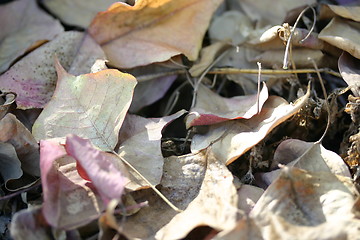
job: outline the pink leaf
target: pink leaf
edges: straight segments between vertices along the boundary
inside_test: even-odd
[[[58,228],[71,229],[81,226],[97,218],[100,214],[104,207],[97,194],[93,190],[92,184],[80,177],[76,169],[76,163],[74,159],[67,155],[63,146],[53,140],[40,141],[40,157],[41,177],[43,189],[43,197],[44,199],[42,211],[46,220],[50,225]]]
[[[66,139],[66,143],[65,148],[68,154],[76,159],[76,160],[81,166],[85,174],[91,181],[97,189],[103,200],[106,202],[112,199],[119,199],[123,193],[126,182],[126,178],[122,172],[119,164],[121,160],[114,155],[107,154],[98,150],[93,147],[89,140],[83,139],[75,135],[68,135]]]

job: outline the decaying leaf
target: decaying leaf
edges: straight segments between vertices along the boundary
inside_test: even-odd
[[[161,192],[174,204],[181,209],[185,209],[194,199],[198,194],[204,177],[207,163],[203,153],[202,152],[197,154],[191,154],[175,157],[177,156],[172,156],[164,160],[164,173],[160,183],[161,187]],[[138,238],[143,239],[154,238],[155,234],[174,217],[177,213],[171,208],[150,189],[146,189],[144,190],[137,191],[132,194],[137,202],[148,201],[149,206],[141,209],[138,213],[127,218],[124,224],[122,233],[126,235],[129,238]]]
[[[215,93],[205,86],[204,85],[200,85],[198,90],[195,107],[191,109],[186,119],[186,127],[188,128],[192,126],[203,125],[209,125],[223,122],[228,120],[241,119],[248,119],[252,117],[260,111],[268,97],[268,91],[265,82],[261,91],[258,96],[257,94],[248,96],[238,96],[230,98],[225,98]]]
[[[185,113],[187,111],[183,110],[170,116],[159,118],[152,118],[148,119],[138,116],[128,114],[120,131],[120,140],[121,144],[118,152],[120,156],[124,158],[144,176],[148,181],[154,185],[159,185],[163,171],[163,166],[164,162],[161,150],[161,139],[162,135],[161,133],[164,127],[171,122]],[[139,176],[130,169],[129,170],[132,174],[133,179],[126,187],[133,190],[143,187],[149,187],[149,185]]]
[[[50,228],[46,222],[43,216],[40,206],[36,206],[28,209],[24,209],[14,214],[11,224],[10,232],[13,239],[20,239],[37,240],[41,239],[45,240],[49,240],[53,239],[53,238],[50,232]]]
[[[81,75],[76,77],[67,73],[57,61],[56,66],[58,74],[58,82],[52,100],[48,103],[39,117],[34,124],[33,129],[33,134],[38,140],[59,137],[63,137],[69,134],[75,134],[81,137],[90,139],[93,144],[101,149],[111,151],[117,143],[118,133],[130,104],[132,98],[133,90],[136,84],[136,79],[131,75],[122,73],[117,70],[105,70],[95,73]]]
[[[111,64],[120,68],[130,68],[149,64],[155,62],[161,62],[167,60],[173,56],[180,54],[184,54],[189,60],[196,60],[201,46],[202,40],[213,13],[223,0],[216,0],[211,1],[203,0],[188,0],[182,1],[166,0],[153,1],[149,0],[136,1],[135,6],[130,6],[123,3],[115,3],[106,11],[98,13],[89,28],[89,32],[102,47],[110,61]],[[192,24],[192,28],[187,27],[190,21]]]
[[[120,159],[116,156],[110,153],[102,152],[94,148],[90,142],[75,135],[69,135],[66,139],[66,143],[65,147],[67,154],[75,159],[77,164],[84,170],[88,179],[95,187],[105,203],[107,203],[113,199],[119,200],[123,194],[125,186],[128,181],[127,176],[128,174]]]
[[[344,80],[349,86],[351,90],[355,97],[360,97],[360,60],[353,57],[349,54],[345,52],[340,56],[338,63],[339,70],[341,75]]]
[[[40,143],[40,156],[41,178],[43,190],[43,203],[42,212],[47,222],[53,227],[67,229],[73,229],[83,225],[99,217],[101,212],[104,208],[102,202],[97,195],[92,184],[80,177],[77,171],[75,159],[67,155],[64,147],[54,140],[42,140]]]
[[[226,167],[224,163],[210,154],[207,158],[207,166],[204,179],[200,189],[199,195],[195,198],[183,212],[177,215],[154,236],[158,239],[183,239],[190,231],[199,226],[208,226],[218,230],[232,229],[235,225],[238,219],[237,206],[237,198],[236,189],[233,183],[233,177],[230,171]]]
[[[16,93],[17,97],[16,101],[18,108],[22,109],[37,108],[43,108],[45,104],[49,101],[54,91],[56,83],[56,70],[53,63],[56,56],[63,66],[73,74],[79,74],[88,73],[91,67],[97,58],[104,59],[105,57],[103,52],[90,36],[79,32],[71,31],[60,34],[53,40],[42,46],[29,54],[13,66],[6,72],[0,76],[0,90],[5,91],[11,91]]]
[[[348,21],[335,17],[331,21],[319,34],[319,39],[321,39],[336,47],[337,47],[349,53],[355,57],[359,59],[360,57],[360,23],[356,22]]]
[[[24,171],[31,175],[36,176],[40,176],[39,161],[39,148],[37,143],[35,139],[28,129],[12,114],[7,114],[4,118],[0,120],[0,142],[4,142],[9,143],[14,146],[18,157],[21,162],[21,166]]]
[[[213,238],[215,240],[240,240],[238,239],[245,240],[263,240],[265,239],[261,236],[260,227],[256,225],[253,219],[246,217],[245,217],[238,221],[235,228],[228,230],[223,231]]]
[[[264,190],[258,187],[250,185],[244,184],[240,186],[241,187],[237,190],[238,194],[238,209],[242,210],[246,214],[250,213],[250,212],[254,207],[256,203],[262,195],[264,192]]]
[[[345,18],[350,19],[354,21],[360,22],[360,15],[359,17],[360,11],[360,7],[358,6],[343,6],[328,4],[322,4],[321,6],[320,17],[323,18],[328,18],[336,16],[339,16]]]
[[[249,119],[245,119],[235,120],[217,124],[211,125],[206,134],[197,134],[192,138],[191,150],[194,152],[204,149],[211,145],[211,150],[214,154],[216,158],[227,164],[232,162],[263,139],[272,129],[296,113],[305,103],[310,95],[309,88],[307,93],[293,104],[286,103],[288,102],[280,97],[274,96],[270,96],[264,105],[260,113]]]
[[[271,25],[281,24],[283,21],[288,11],[294,8],[302,6],[311,5],[317,1],[311,0],[302,1],[300,2],[296,1],[280,0],[272,1],[260,0],[256,1],[246,0],[238,0],[238,2],[249,18],[254,21],[255,20],[259,21],[262,26],[270,24]]]
[[[56,20],[43,11],[37,6],[36,1],[30,0],[17,0],[19,1],[14,1],[5,5],[0,5],[0,24],[1,28],[0,37],[0,73],[4,72],[14,61],[32,47],[36,47],[39,43],[53,39],[59,33],[63,32],[63,28],[58,20]]]
[[[21,168],[21,163],[17,156],[14,146],[9,143],[0,142],[0,163],[2,167],[1,166],[0,174],[2,179],[5,183],[5,187],[7,183],[7,182],[12,179],[19,179],[23,174],[23,172]]]
[[[357,238],[360,221],[355,219],[352,209],[355,201],[356,191],[354,186],[349,178],[339,177],[327,172],[309,172],[295,168],[284,167],[278,179],[272,183],[259,200],[250,215],[255,221],[264,239],[337,239],[341,236],[347,236],[347,239]]]
[[[218,55],[230,47],[229,43],[226,41],[218,41],[209,46],[203,48],[200,53],[201,57],[200,57],[199,61],[190,68],[189,73],[194,77],[198,77],[202,74],[204,70],[210,66],[214,61],[217,56]]]
[[[49,10],[67,24],[72,25],[79,26],[85,28],[89,25],[98,12],[106,10],[109,6],[115,2],[121,2],[123,1],[108,0],[99,2],[98,0],[82,0],[78,1],[66,0],[67,1],[61,0],[41,0],[48,10]]]
[[[1,119],[6,115],[10,108],[11,104],[13,104],[15,102],[16,96],[14,93],[2,93],[4,94],[0,94],[0,119]]]

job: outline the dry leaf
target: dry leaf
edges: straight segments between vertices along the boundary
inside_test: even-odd
[[[42,0],[42,2],[48,10],[58,17],[63,22],[69,25],[73,25],[78,26],[85,28],[89,25],[98,12],[107,10],[105,9],[115,2],[122,2],[124,1],[106,0],[79,0],[75,1],[69,0]]]
[[[21,163],[17,156],[14,146],[9,143],[0,142],[0,165],[2,166],[0,170],[0,174],[3,182],[5,182],[5,186],[6,186],[8,181],[12,179],[19,179],[23,174],[23,172],[21,168]]]
[[[351,178],[351,175],[349,169],[340,156],[333,152],[324,148],[320,143],[305,142],[300,140],[294,139],[287,139],[280,144],[277,148],[274,154],[274,159],[270,168],[272,170],[277,169],[279,164],[291,164],[288,166],[294,166],[301,169],[314,172],[331,172],[334,174],[343,176]]]
[[[210,154],[207,158],[207,166],[204,179],[200,189],[199,195],[191,202],[184,212],[178,214],[155,235],[156,239],[182,239],[193,229],[200,226],[208,226],[217,230],[221,230],[230,229],[234,227],[238,219],[237,206],[237,195],[235,187],[233,184],[233,177],[230,171],[226,167],[222,161],[220,161]]]
[[[282,23],[288,11],[292,9],[297,7],[315,4],[317,2],[314,0],[297,1],[281,0],[270,1],[264,0],[259,0],[255,1],[249,0],[238,0],[238,2],[244,11],[251,20],[256,21],[254,20],[260,21],[259,25],[274,25]]]
[[[2,93],[4,94],[0,94],[0,120],[6,115],[9,110],[11,105],[15,102],[16,96],[14,93]]]
[[[285,167],[276,181],[272,183],[259,200],[250,215],[259,227],[264,239],[289,239],[290,235],[292,239],[336,239],[340,236],[348,235],[349,239],[353,239],[358,233],[360,221],[355,219],[352,211],[352,207],[355,201],[355,197],[356,191],[350,179],[342,177],[337,177],[331,173],[319,172],[309,172],[295,168],[291,168]],[[325,229],[330,230],[330,226],[334,228],[334,224],[344,227],[330,233],[322,231]],[[331,236],[335,236],[335,238],[328,238]],[[349,226],[345,225],[352,222]]]
[[[171,75],[173,76],[168,76],[152,79],[153,80],[139,82],[135,88],[133,100],[130,107],[129,112],[137,112],[144,107],[150,105],[160,99],[162,99],[177,77],[176,75]]]
[[[217,16],[211,24],[209,28],[209,35],[212,41],[219,41],[224,40],[230,42],[233,46],[238,45],[244,42],[247,38],[247,37],[254,28],[252,23],[248,17],[239,11],[230,10],[226,12],[220,16]]]
[[[16,100],[18,108],[22,109],[37,108],[43,108],[45,104],[49,101],[54,91],[56,83],[56,70],[54,64],[54,57],[58,57],[63,66],[73,74],[79,74],[88,73],[91,67],[97,58],[105,58],[104,54],[98,45],[89,36],[79,32],[65,32],[56,37],[54,40],[42,46],[29,54],[13,66],[6,72],[0,76],[1,91],[11,91],[17,93],[17,98]]]
[[[319,39],[323,40],[334,46],[346,51],[355,57],[359,59],[360,57],[360,23],[356,22],[352,22],[335,17],[331,21],[319,34]]]
[[[80,176],[89,181],[95,186],[104,203],[108,203],[111,199],[119,200],[123,194],[125,186],[129,180],[127,179],[128,173],[125,167],[119,158],[113,154],[100,151],[94,148],[90,142],[75,135],[68,135],[66,138],[66,143],[65,147],[67,154],[75,159],[77,164],[77,168]],[[83,170],[87,178],[84,178],[79,171],[79,167]]]
[[[345,52],[343,52],[343,53],[340,57],[338,63],[338,67],[341,75],[344,80],[348,85],[353,93],[355,97],[360,97],[360,60],[353,57],[349,54]]]
[[[42,212],[47,222],[53,227],[65,229],[73,229],[82,226],[99,217],[104,207],[101,201],[94,190],[94,186],[87,181],[81,178],[77,171],[75,159],[67,155],[64,146],[53,140],[42,140],[40,143],[40,158],[41,176],[43,191],[43,205]]]
[[[224,51],[230,47],[229,43],[225,41],[219,41],[201,49],[201,50],[200,56],[201,54],[200,60],[191,67],[189,71],[192,77],[198,77],[212,64],[219,53],[223,52]]]
[[[198,194],[205,174],[206,166],[206,160],[202,152],[198,154],[191,154],[175,157],[177,156],[172,156],[164,160],[164,173],[161,180],[160,189],[163,194],[176,206],[181,209],[185,209],[189,204]],[[172,209],[157,195],[150,189],[133,192],[132,194],[137,202],[148,201],[149,206],[141,209],[138,213],[127,218],[123,226],[123,233],[129,238],[149,239],[154,238],[155,234],[178,213]]]
[[[343,6],[327,4],[322,4],[321,6],[320,13],[320,17],[321,19],[325,18],[329,18],[333,17],[338,16],[345,18],[350,19],[354,21],[360,22],[360,7],[358,6]]]
[[[39,161],[39,147],[36,140],[27,128],[12,114],[7,114],[4,118],[0,120],[0,142],[4,142],[9,143],[15,147],[18,158],[21,162],[21,166],[24,171],[29,174],[35,176],[40,176]]]
[[[245,240],[263,240],[262,235],[261,237],[260,227],[256,225],[254,221],[250,218],[246,217],[242,218],[237,224],[235,228],[228,230],[223,231],[213,238],[215,240],[240,240],[238,239]]]
[[[119,141],[122,142],[118,151],[119,155],[124,158],[144,176],[148,181],[154,185],[159,185],[163,171],[163,158],[161,150],[161,143],[162,131],[165,126],[185,113],[187,111],[183,110],[172,115],[161,118],[151,118],[147,119],[139,116],[128,114],[120,131],[120,136]],[[133,177],[132,181],[125,187],[134,190],[143,187],[150,187],[144,180],[130,169],[129,169]]]
[[[212,124],[206,134],[197,134],[193,137],[191,145],[191,151],[196,152],[206,148],[212,144],[211,150],[214,154],[216,158],[227,164],[229,164],[235,160],[253,146],[259,142],[275,127],[296,113],[306,102],[310,94],[310,90],[308,89],[307,94],[300,98],[293,104],[286,103],[288,102],[280,97],[274,96],[270,96],[264,105],[261,112],[250,119],[243,119],[230,121],[213,125]]]
[[[254,207],[256,203],[262,195],[264,192],[264,190],[258,187],[257,187],[250,185],[244,184],[240,186],[241,187],[237,190],[238,194],[238,209],[241,209],[247,215]]]
[[[204,85],[200,85],[198,90],[195,107],[191,109],[189,113],[186,118],[186,127],[188,128],[192,126],[203,125],[209,125],[223,122],[228,120],[241,119],[248,119],[252,117],[260,111],[268,97],[268,90],[265,83],[263,83],[263,87],[259,94],[248,96],[238,96],[230,98],[225,98],[215,93],[205,86]]]
[[[186,0],[182,1],[170,0],[161,0],[157,1],[145,0],[136,1],[135,6],[131,6],[121,3],[115,3],[106,11],[99,13],[95,18],[91,24],[88,31],[102,47],[109,59],[111,64],[120,68],[131,68],[137,66],[147,65],[154,62],[161,62],[169,59],[173,56],[180,54],[184,54],[189,60],[193,61],[197,59],[199,51],[201,47],[203,37],[210,21],[212,14],[223,0]],[[191,28],[188,27],[191,22]]]
[[[131,75],[122,73],[117,70],[105,70],[95,73],[81,75],[76,77],[67,73],[57,61],[56,66],[58,73],[58,83],[51,101],[46,106],[34,124],[33,129],[33,134],[38,140],[59,137],[63,137],[69,134],[75,134],[81,137],[90,139],[93,144],[101,149],[105,150],[112,151],[117,143],[118,137],[118,133],[130,104],[132,98],[133,90],[136,84],[136,79]]]
[[[39,8],[36,1],[32,0],[19,0],[0,6],[0,26],[1,30],[0,35],[0,73],[1,73],[8,69],[11,64],[19,57],[39,43],[53,39],[58,34],[63,33],[63,28],[58,20],[54,19]]]
[[[36,205],[35,207],[24,209],[15,213],[12,220],[10,227],[10,231],[12,238],[20,240],[24,239],[31,240],[50,240],[54,238],[50,233],[50,229],[44,218],[42,214],[41,207]]]

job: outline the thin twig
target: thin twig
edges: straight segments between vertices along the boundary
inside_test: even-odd
[[[182,212],[182,210],[178,208],[167,199],[155,186],[151,183],[135,168],[125,159],[117,153],[114,151],[111,152],[114,154],[133,171],[147,183],[159,197],[163,199],[165,203],[167,203],[171,208],[177,212]]]
[[[317,75],[324,95],[325,101],[325,105],[327,113],[327,124],[323,134],[319,140],[315,143],[321,143],[321,142],[327,133],[328,130],[330,126],[330,120],[331,116],[330,107],[328,100],[328,96],[325,88],[323,80],[319,71],[318,70]],[[312,58],[311,61],[313,64],[315,69],[318,69],[316,64],[314,60]]]
[[[295,30],[301,18],[308,9],[312,9],[315,17],[316,15],[316,13],[312,6],[308,6],[300,13],[292,29],[291,29],[289,38],[288,38],[285,50],[285,53],[283,61],[283,69],[288,69],[288,61],[289,51],[291,44],[292,38]],[[314,27],[314,25],[311,30],[309,32],[307,36],[303,39],[300,41],[304,41],[311,33]],[[314,19],[314,23],[315,21],[317,19]]]
[[[259,62],[257,62],[258,68],[258,72],[257,87],[257,98],[256,96],[257,102],[257,113],[261,112],[260,111],[260,105],[259,101],[260,95],[260,90],[261,74],[261,63]]]

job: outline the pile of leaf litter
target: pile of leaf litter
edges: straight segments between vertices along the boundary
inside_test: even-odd
[[[16,0],[0,5],[0,88],[1,92],[0,125],[0,239],[223,239],[356,239],[360,233],[359,185],[360,181],[360,10],[355,1],[215,0],[143,0],[123,2],[105,1]]]

